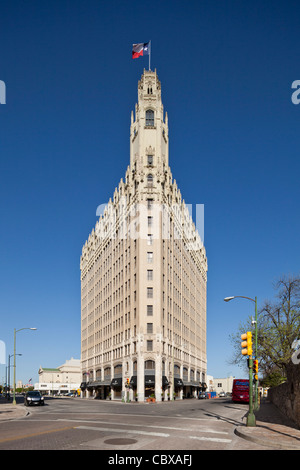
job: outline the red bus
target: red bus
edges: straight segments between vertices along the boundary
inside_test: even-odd
[[[249,380],[245,379],[234,379],[233,381],[232,396],[232,401],[235,402],[240,402],[249,403]]]

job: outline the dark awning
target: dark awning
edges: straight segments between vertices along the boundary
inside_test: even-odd
[[[102,380],[104,381],[98,380],[96,380],[92,382],[90,382],[86,385],[90,388],[95,388],[103,386],[109,386],[111,385],[111,381],[109,379],[107,380]]]
[[[120,377],[116,378],[113,378],[110,385],[112,386],[110,387],[122,387],[122,378]]]
[[[145,375],[145,385],[150,385],[154,386],[155,384],[155,376],[153,375]]]
[[[176,378],[175,376],[174,381],[174,386],[177,387],[183,387],[183,384],[184,386],[182,379],[180,378]]]
[[[130,381],[130,385],[136,387],[137,385],[137,376],[135,375],[131,377]]]
[[[81,390],[85,390],[87,387],[87,383],[86,382],[82,382],[80,386]]]
[[[151,386],[150,385],[154,386],[155,384],[155,376],[153,375],[146,375],[145,378],[145,385]],[[131,377],[130,381],[130,385],[134,387],[138,386],[137,385],[137,376],[135,375]],[[166,376],[162,376],[162,386],[165,387],[169,385],[169,382]]]
[[[162,385],[163,387],[167,387],[169,384],[169,382],[166,376],[162,376]]]

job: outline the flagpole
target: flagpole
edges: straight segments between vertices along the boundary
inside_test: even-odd
[[[149,48],[149,70],[150,72],[150,67],[151,53],[151,39],[149,42],[150,47]]]

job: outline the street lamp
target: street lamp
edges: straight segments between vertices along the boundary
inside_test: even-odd
[[[230,296],[232,297],[228,297],[224,298],[224,301],[227,302],[231,301],[232,299],[239,298],[243,298],[251,301],[255,303],[255,322],[254,320],[255,326],[255,358],[257,361],[257,346],[258,348],[257,341],[258,341],[257,336],[258,338],[257,329],[257,297],[254,299],[244,296]],[[254,408],[256,411],[259,407],[258,406],[258,380],[256,380],[255,383],[255,393]]]
[[[8,366],[6,368],[6,388],[8,389],[7,392],[7,396],[9,396],[10,392],[10,366],[11,368],[10,362],[10,358],[14,356],[14,354],[12,354],[8,356]],[[16,354],[16,356],[22,356],[22,354]]]
[[[37,328],[22,328],[18,330],[14,329],[14,381],[13,398],[13,404],[16,405],[15,392],[16,394],[16,333],[22,330],[28,329],[31,330],[37,330]]]

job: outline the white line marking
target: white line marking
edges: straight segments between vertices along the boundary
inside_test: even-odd
[[[190,439],[192,439],[204,441],[210,441],[222,443],[229,443],[232,441],[229,439],[213,438],[207,437],[189,436]]]
[[[134,434],[138,434],[151,436],[162,437],[167,437],[171,436],[169,434],[161,433],[150,432],[146,431],[130,430],[126,429],[125,433]],[[77,429],[83,429],[99,431],[110,432],[115,432],[117,433],[124,432],[123,430],[111,428],[94,427],[90,426],[78,426],[74,428]]]
[[[164,429],[168,430],[187,431],[191,431],[191,428],[182,428],[167,426],[149,425],[145,424],[129,423],[125,423],[105,421],[91,420],[78,420],[66,419],[61,418],[56,420],[58,421],[83,423],[102,424],[106,424],[122,426],[130,426],[147,428]],[[228,432],[224,431],[217,431],[205,428],[198,427],[200,428],[196,430],[193,430],[201,433],[228,434]]]

